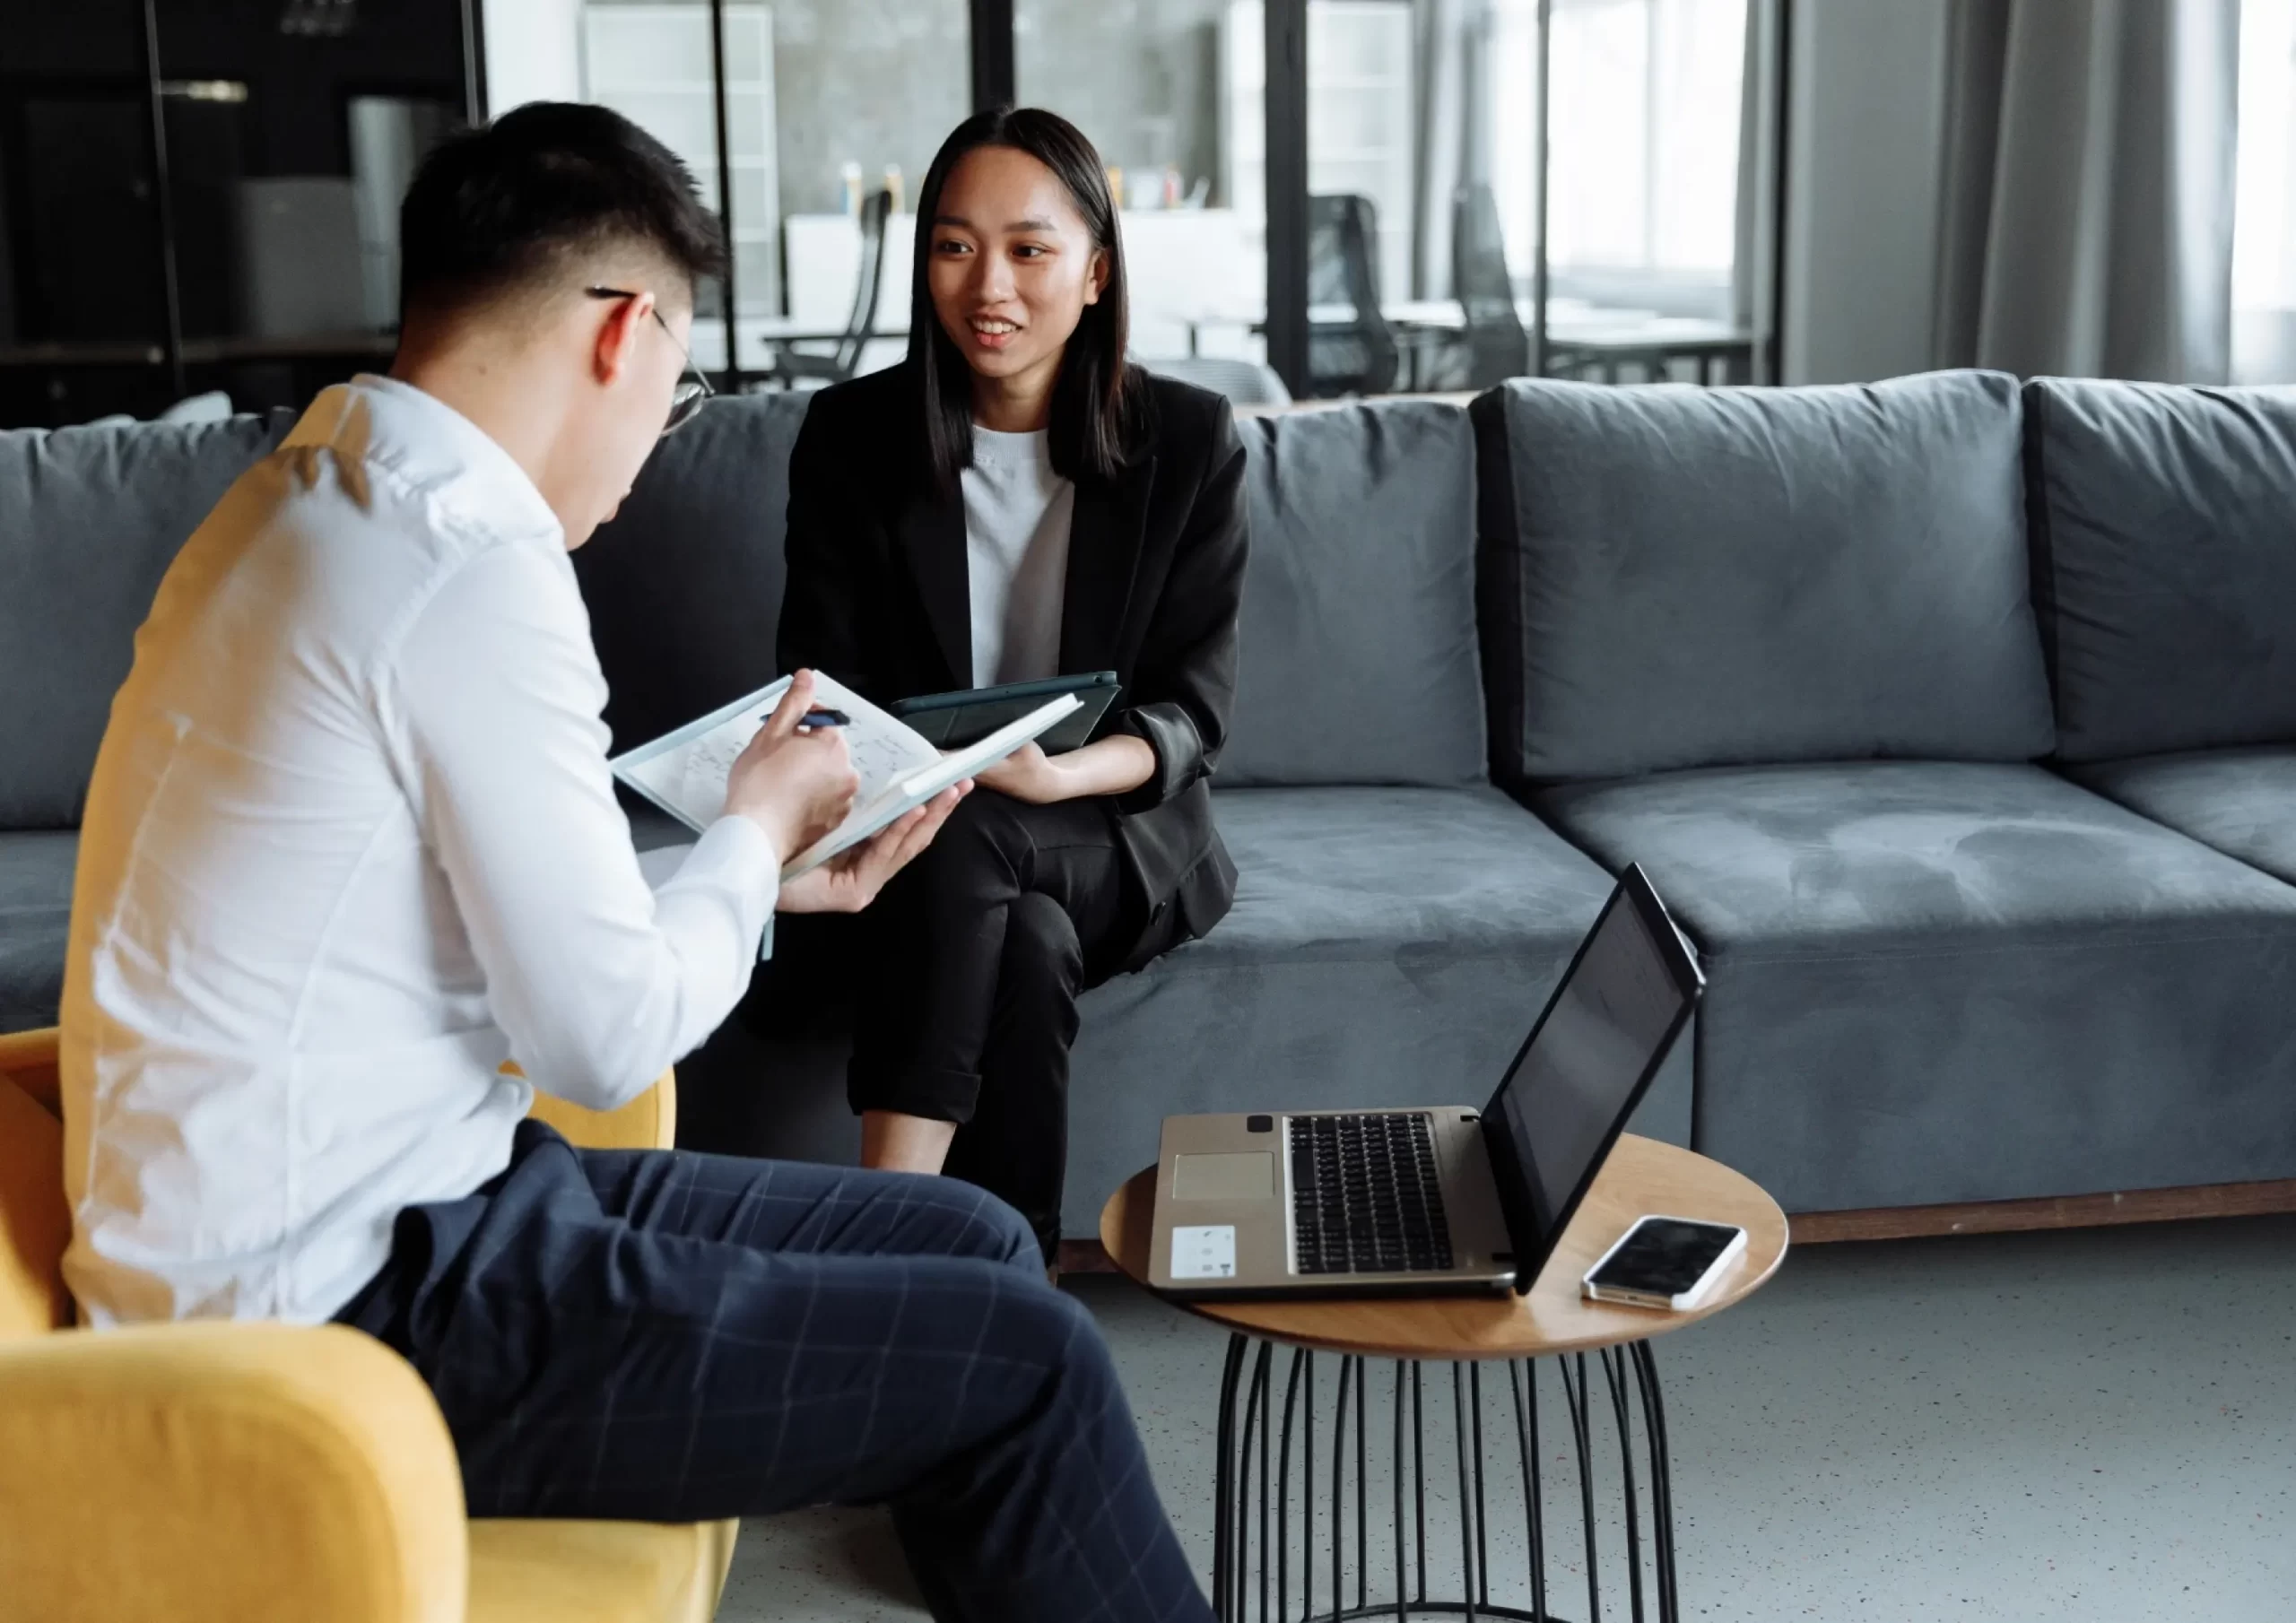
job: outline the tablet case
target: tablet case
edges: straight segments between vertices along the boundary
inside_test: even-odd
[[[1052,727],[1037,741],[1048,755],[1064,753],[1086,743],[1121,690],[1115,672],[1100,672],[996,687],[951,691],[898,701],[887,708],[936,748],[963,748],[1062,694],[1074,693],[1083,707]]]

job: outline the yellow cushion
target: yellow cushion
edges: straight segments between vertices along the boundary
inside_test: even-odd
[[[62,1184],[62,1128],[59,1120],[5,1077],[0,1074],[0,1341],[43,1333],[71,1323],[71,1303],[61,1276],[61,1261],[70,1236],[70,1216]]]
[[[0,1616],[72,1623],[167,1619],[173,1623],[459,1623],[467,1595],[467,1528],[453,1447],[433,1398],[412,1368],[377,1341],[345,1328],[212,1323],[52,1333],[0,1344]]]
[[[60,1115],[58,1066],[58,1029],[53,1027],[18,1033],[0,1033],[0,1075],[8,1078],[52,1114]]]
[[[589,1521],[483,1520],[470,1523],[468,1623],[706,1623],[715,1613],[739,1525],[732,1521],[691,1524]]]
[[[536,1089],[528,1115],[553,1127],[572,1144],[589,1149],[648,1150],[671,1148],[674,1143],[675,1106],[674,1073],[666,1073],[652,1088],[616,1111],[594,1112]]]
[[[59,1267],[71,1227],[63,1191],[54,1030],[0,1036],[0,1526],[30,1535],[0,1541],[0,1618],[17,1601],[55,1623],[139,1616],[249,1623],[326,1617],[333,1623],[706,1623],[714,1614],[739,1526],[735,1521],[685,1525],[590,1521],[483,1521],[463,1525],[452,1449],[435,1406],[412,1370],[378,1344],[344,1330],[292,1331],[279,1325],[174,1324],[103,1335],[45,1334],[71,1322]],[[674,1139],[674,1082],[670,1077],[619,1111],[596,1114],[538,1094],[534,1113],[587,1147],[662,1148]]]

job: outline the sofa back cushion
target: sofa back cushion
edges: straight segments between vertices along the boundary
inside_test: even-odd
[[[113,696],[132,666],[134,638],[177,551],[242,472],[284,438],[294,414],[282,412],[196,424],[135,424],[0,432],[0,829],[62,829],[76,827]]]
[[[2003,374],[1960,371],[1856,386],[1734,389],[1511,382],[1474,403],[1479,453],[1482,623],[1495,769],[1509,783],[1599,778],[1709,765],[1892,757],[2014,761],[2046,754],[2053,741],[2048,688],[2030,601],[2020,476],[2020,404],[2015,380]]]
[[[1475,641],[1474,582],[1474,442],[1465,412],[1448,404],[1405,399],[1239,419],[1246,451],[1251,545],[1241,610],[1238,690],[1231,736],[1217,773],[1220,785],[1461,785],[1485,777],[1483,714]]]
[[[2209,389],[2113,382],[2041,378],[2027,386],[2028,483],[2037,611],[2056,690],[2060,757],[2074,763],[2210,747],[2296,741],[2296,388]]]
[[[770,681],[777,675],[777,629],[785,580],[784,549],[790,452],[810,402],[809,394],[784,391],[719,399],[656,448],[616,516],[572,555],[610,694],[605,713],[617,752],[649,741]]]

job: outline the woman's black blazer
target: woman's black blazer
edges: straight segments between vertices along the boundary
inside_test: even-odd
[[[1114,670],[1124,686],[1100,733],[1127,732],[1149,742],[1157,762],[1153,777],[1115,802],[1118,827],[1144,913],[1126,967],[1208,930],[1232,904],[1236,872],[1213,822],[1207,784],[1228,733],[1236,676],[1238,613],[1248,547],[1243,449],[1225,398],[1175,381],[1149,376],[1152,432],[1115,479],[1077,478],[1060,640],[1062,673]],[[877,703],[973,686],[966,528],[960,493],[937,490],[924,456],[922,396],[906,363],[815,394],[791,456],[787,539],[787,577],[777,651],[782,670],[821,669]]]

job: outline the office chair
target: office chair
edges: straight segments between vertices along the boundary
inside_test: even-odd
[[[1518,314],[1494,195],[1488,183],[1474,183],[1460,187],[1454,193],[1452,247],[1454,291],[1465,314],[1465,387],[1480,391],[1510,378],[1535,374],[1529,338]]]
[[[880,189],[865,200],[860,213],[861,245],[854,301],[844,333],[836,342],[834,350],[827,354],[798,350],[792,341],[769,341],[772,352],[765,378],[793,387],[800,380],[824,383],[844,382],[854,376],[873,334],[883,275],[886,227],[892,203],[891,190]]]
[[[1383,394],[1393,390],[1402,360],[1396,337],[1381,309],[1376,263],[1377,216],[1372,201],[1358,194],[1311,195],[1309,199],[1309,306],[1349,306],[1354,314],[1347,320],[1310,321],[1309,338],[1309,394],[1318,396]]]

